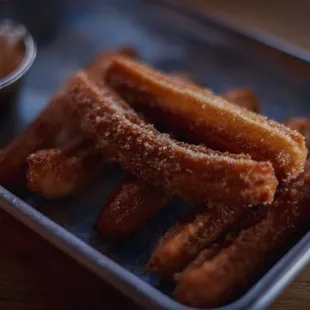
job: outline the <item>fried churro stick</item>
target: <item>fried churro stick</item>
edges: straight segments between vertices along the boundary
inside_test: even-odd
[[[155,251],[149,263],[149,269],[162,274],[169,275],[177,271],[179,266],[184,267],[189,261],[195,257],[202,248],[214,241],[216,238],[230,227],[247,208],[236,208],[232,210],[224,206],[219,205],[205,211],[206,205],[201,208],[201,204],[194,209],[200,212],[197,216],[197,220],[191,222],[189,217],[187,225],[183,222],[181,227],[172,229],[176,234],[173,238],[169,231],[168,233],[172,238],[165,237]],[[100,215],[97,222],[97,228],[103,238],[119,238],[130,234],[138,230],[149,220],[154,217],[157,212],[164,207],[169,199],[165,193],[133,177],[128,180],[126,180],[111,194]],[[250,102],[256,103],[258,101],[251,91],[240,89],[233,89],[224,94],[234,99],[236,105],[240,103],[243,107],[245,102],[249,102],[248,108],[256,106]],[[189,83],[193,83],[192,79],[184,74],[175,72],[170,74],[174,78],[180,79]],[[157,123],[154,119],[154,113],[151,113],[153,120],[157,126],[162,120],[162,115],[158,115]],[[204,238],[198,238],[199,234],[204,236]],[[181,244],[176,243],[181,239]],[[211,230],[212,234],[208,235]],[[150,113],[145,115],[148,117]]]
[[[31,191],[38,193],[49,199],[55,199],[69,196],[79,191],[87,185],[91,181],[100,175],[104,169],[105,161],[100,152],[96,150],[93,142],[83,138],[79,138],[63,149],[59,148],[39,151],[29,156],[27,160],[29,165],[29,168],[27,173],[28,187]]]
[[[306,146],[309,151],[310,149],[310,119],[305,117],[296,117],[290,119],[285,122],[286,126],[287,126],[292,129],[297,131],[302,134],[305,138]]]
[[[185,270],[183,269],[181,273],[174,273],[174,280],[178,283],[184,271],[188,272],[189,270],[194,269],[199,267],[208,260],[210,260],[218,254],[222,250],[227,247],[231,245],[233,239],[239,235],[241,231],[246,230],[252,227],[260,222],[266,215],[267,210],[269,207],[269,205],[259,205],[245,211],[233,225],[233,229],[229,231],[229,233],[225,235],[223,234],[216,243],[214,243],[210,246],[205,247],[201,252],[197,253],[192,261],[186,266]]]
[[[225,151],[250,154],[253,159],[271,161],[278,177],[287,179],[294,178],[302,171],[307,153],[303,137],[298,133],[274,121],[236,106],[217,96],[205,89],[177,80],[155,70],[144,64],[126,58],[116,57],[107,72],[107,82],[115,89],[131,104],[152,105],[178,116],[181,129],[191,142],[202,141],[207,145]]]
[[[210,199],[230,205],[247,204],[249,205],[272,201],[277,182],[273,172],[273,168],[269,162],[257,162],[244,155],[233,155],[214,151],[201,146],[188,145],[174,140],[165,134],[161,134],[150,125],[144,123],[130,107],[123,101],[108,87],[103,85],[100,89],[93,83],[85,73],[81,72],[72,79],[69,92],[77,114],[82,130],[96,141],[98,148],[119,162],[123,168],[137,177],[154,185],[163,188],[169,193],[176,194],[187,199],[196,199],[201,200]]]
[[[124,181],[122,182],[109,198],[105,206],[100,213],[97,224],[98,230],[103,237],[108,238],[120,238],[126,236],[139,229],[143,224],[157,213],[168,200],[168,195],[159,189],[153,187],[148,184],[133,177],[129,177]]]
[[[64,131],[70,136],[70,132],[75,132],[76,130],[72,115],[71,106],[66,91],[66,86],[58,94],[54,96],[50,102],[40,114],[27,129],[3,149],[0,154],[0,184],[6,187],[13,188],[26,184],[26,177],[25,175],[27,166],[26,161],[27,157],[38,150],[53,147],[58,140],[58,136]],[[102,54],[97,57],[93,64],[90,65],[88,71],[91,77],[99,84],[104,78],[104,72],[116,54],[134,56],[134,51],[128,48],[124,48],[106,54]]]
[[[237,220],[249,209],[248,206],[237,206],[233,209],[222,204],[218,204],[209,202],[208,204],[202,203],[197,205],[166,233],[156,246],[147,265],[148,270],[156,273],[163,277],[169,278],[175,273],[179,272],[191,262],[200,251],[214,242],[224,233],[228,231]]]
[[[235,234],[238,236],[226,240],[218,253],[213,256],[208,255],[204,261],[202,256],[197,258],[198,262],[194,263],[186,270],[181,275],[177,286],[174,292],[174,296],[181,302],[187,305],[198,307],[215,307],[225,303],[237,294],[240,290],[245,288],[250,284],[257,272],[263,269],[268,258],[273,251],[283,246],[286,241],[301,223],[310,219],[310,166],[308,161],[304,173],[290,185],[283,184],[277,193],[274,202],[267,208],[263,217],[256,224]]]

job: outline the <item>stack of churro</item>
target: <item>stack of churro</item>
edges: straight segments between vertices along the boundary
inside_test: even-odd
[[[251,89],[234,89],[218,95],[198,84],[185,74],[176,72],[162,73],[137,60],[137,53],[129,47],[100,55],[85,70],[75,73],[30,126],[0,153],[0,184],[10,188],[27,185],[30,190],[50,199],[72,196],[102,174],[108,162],[116,162],[127,172],[127,176],[108,198],[98,218],[96,226],[101,236],[107,240],[125,237],[138,230],[149,221],[175,196],[196,202],[196,206],[167,231],[155,247],[146,268],[164,279],[176,281],[174,296],[184,304],[201,307],[217,306],[226,303],[251,284],[258,271],[262,270],[266,261],[303,222],[310,219],[310,164],[306,164],[307,150],[303,133],[308,144],[309,120],[289,120],[286,127],[259,114],[260,101]]]

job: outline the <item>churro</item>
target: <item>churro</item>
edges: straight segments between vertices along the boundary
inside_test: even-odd
[[[157,107],[177,116],[184,132],[191,142],[199,141],[211,147],[224,151],[249,154],[253,159],[271,161],[278,177],[287,179],[294,178],[302,171],[307,154],[304,139],[300,134],[276,122],[232,104],[208,90],[185,82],[174,79],[146,65],[124,57],[115,57],[106,74],[108,83],[121,94],[124,99],[135,105],[157,105]]]
[[[72,79],[69,91],[82,130],[96,141],[97,147],[120,163],[126,171],[155,186],[161,187],[169,193],[178,195],[186,199],[194,199],[201,200],[210,199],[230,205],[243,204],[254,205],[262,202],[266,203],[272,201],[277,184],[272,165],[268,162],[255,162],[245,155],[234,155],[214,151],[201,146],[190,145],[174,140],[166,134],[161,134],[150,125],[144,123],[130,107],[113,91],[108,87],[103,85],[99,88],[90,80],[86,73],[80,72]]]
[[[230,208],[224,205],[209,202],[208,204],[204,203],[199,204],[191,210],[188,214],[172,227],[161,239],[155,248],[147,265],[148,270],[156,273],[161,276],[169,278],[175,273],[180,271],[195,258],[200,251],[214,242],[224,233],[228,231],[237,220],[249,209],[248,206],[237,206],[234,208]]]
[[[27,160],[29,167],[27,174],[28,188],[32,191],[38,193],[48,199],[54,199],[66,197],[76,193],[85,187],[88,183],[96,178],[103,172],[105,161],[100,152],[95,149],[93,142],[84,138],[80,138],[71,142],[67,147],[45,150],[41,150],[29,156]]]
[[[133,177],[129,177],[119,185],[109,198],[99,216],[97,224],[97,228],[102,237],[107,238],[118,238],[126,236],[136,231],[151,218],[165,205],[169,198],[164,192],[159,189],[153,187],[148,184]]]

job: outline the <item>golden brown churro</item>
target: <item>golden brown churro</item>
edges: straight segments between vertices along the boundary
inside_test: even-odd
[[[69,92],[81,125],[81,129],[96,141],[97,147],[120,163],[123,168],[137,177],[152,184],[163,188],[171,194],[175,193],[184,198],[202,200],[209,199],[229,205],[244,204],[252,205],[264,202],[272,201],[277,182],[271,164],[267,162],[257,162],[244,155],[234,155],[214,151],[201,146],[188,145],[174,140],[165,134],[161,134],[150,125],[144,123],[130,107],[123,101],[108,87],[103,85],[100,89],[91,82],[86,73],[79,73],[72,79]]]
[[[292,129],[297,131],[302,134],[305,138],[306,146],[309,151],[310,149],[310,119],[305,117],[295,117],[290,119],[285,122],[286,126],[287,126]]]
[[[54,147],[58,140],[58,136],[64,131],[70,136],[70,132],[77,131],[71,113],[71,106],[66,91],[66,86],[58,94],[54,96],[50,102],[40,114],[27,129],[3,149],[0,154],[0,184],[6,187],[12,188],[26,184],[25,172],[27,167],[26,162],[27,157],[38,150],[47,148]],[[108,66],[115,55],[118,54],[131,56],[135,54],[132,49],[126,48],[113,51],[110,53],[99,55],[94,62],[89,67],[88,71],[93,80],[99,84],[104,78],[104,71]]]
[[[88,141],[84,137],[72,142],[66,147],[39,151],[29,156],[28,159],[29,168],[27,173],[28,187],[31,191],[38,193],[49,199],[63,198],[76,193],[101,174],[104,168],[105,161],[100,152],[96,150],[92,141]]]
[[[115,57],[106,75],[108,83],[121,94],[131,104],[152,105],[156,104],[159,108],[178,116],[184,132],[191,141],[203,141],[206,145],[215,147],[221,150],[236,153],[249,153],[253,159],[271,161],[279,178],[295,178],[302,171],[307,153],[303,137],[298,133],[274,121],[236,106],[217,96],[205,89],[177,80],[155,70],[144,64],[122,57]],[[146,99],[153,98],[153,100],[144,100]]]
[[[102,210],[98,218],[97,227],[102,237],[107,238],[120,238],[128,235],[140,228],[146,221],[155,216],[156,213],[165,205],[168,200],[168,196],[159,189],[153,187],[148,184],[133,177],[128,177],[112,194],[109,198],[105,206]]]
[[[302,222],[310,220],[310,163],[307,162],[304,175],[303,174],[291,184],[282,184],[276,195],[274,202],[267,208],[265,213],[261,220],[248,228],[243,230],[234,237],[226,239],[226,243],[214,256],[207,255],[207,260],[203,260],[201,256],[197,258],[199,262],[193,264],[180,275],[179,282],[174,293],[175,297],[180,301],[185,304],[196,307],[215,307],[228,301],[240,291],[249,285],[258,271],[263,269],[267,259],[274,250],[279,249]]]
[[[214,242],[221,235],[229,230],[232,226],[247,210],[249,206],[230,208],[222,204],[218,204],[209,202],[208,204],[201,203],[195,207],[183,218],[168,231],[159,242],[155,248],[147,265],[149,270],[167,278],[180,271],[189,263],[193,260],[200,251]]]

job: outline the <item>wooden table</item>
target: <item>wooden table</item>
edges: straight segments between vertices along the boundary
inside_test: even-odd
[[[69,310],[122,309],[140,309],[133,302],[126,298],[85,269],[77,263],[49,244],[37,235],[5,213],[0,210],[0,242],[1,248],[0,253],[0,310],[60,310],[64,309]]]
[[[0,212],[0,243],[1,247],[0,254],[0,310],[7,310],[78,310],[123,309],[140,309],[137,305],[103,282],[74,261],[46,242],[37,235],[5,213]],[[271,310],[308,310],[310,302],[310,267],[308,267],[290,286],[274,304]]]

